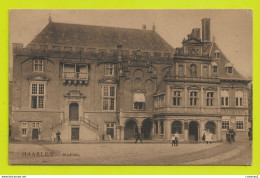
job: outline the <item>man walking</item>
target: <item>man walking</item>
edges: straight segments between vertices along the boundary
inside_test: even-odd
[[[178,141],[179,135],[177,130],[174,135],[172,137],[172,146],[175,145],[173,146],[178,146]]]
[[[142,143],[142,139],[140,131],[139,130],[136,136],[136,138],[135,145],[140,138],[140,140],[141,144]]]

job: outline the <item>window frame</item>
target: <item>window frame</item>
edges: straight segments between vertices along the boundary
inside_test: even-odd
[[[244,91],[242,90],[235,90],[235,106],[238,107],[243,107],[244,103],[243,105],[244,101]]]
[[[134,102],[133,105],[133,110],[137,111],[141,111],[145,110],[145,103],[144,102]],[[138,106],[137,104],[138,108],[135,107],[137,103],[138,103]],[[143,106],[140,108],[138,107]]]
[[[233,72],[233,67],[226,67],[226,70],[228,74],[232,74]],[[231,68],[231,73],[230,71]]]
[[[220,59],[220,52],[215,52],[215,59]]]
[[[230,106],[229,91],[228,89],[221,89],[221,107],[229,107]],[[224,96],[226,95],[222,96],[222,95],[226,90],[228,95],[229,96]]]
[[[116,90],[117,86],[114,84],[106,84],[102,85],[102,111],[111,112],[116,111]],[[107,104],[107,109],[104,109],[104,100],[105,102],[104,98],[105,99],[109,102],[107,102],[108,106]],[[111,87],[114,87],[114,96],[111,96]],[[107,96],[104,95],[105,91],[105,89],[104,91],[105,87],[108,87]],[[111,103],[112,105],[111,101],[113,98],[113,109],[111,109]]]
[[[236,130],[244,130],[244,121],[242,120],[236,120]],[[241,125],[237,124],[240,123],[242,123],[242,126],[242,128],[241,128],[237,126],[241,126]]]
[[[226,130],[229,129],[230,126],[230,121],[229,120],[222,120],[221,128],[222,128],[222,130]],[[228,123],[228,124],[224,124],[224,123]],[[225,128],[222,127],[225,126]],[[224,125],[223,125],[224,124]],[[228,125],[228,126],[227,126]]]
[[[114,72],[115,68],[115,65],[111,63],[106,63],[105,66],[105,76],[114,76],[115,70]],[[110,70],[112,71],[109,71]]]
[[[31,81],[30,84],[30,106],[29,106],[31,109],[45,109],[46,97],[46,81]],[[36,108],[32,107],[33,102],[32,104],[32,97],[36,97],[36,107],[34,107]],[[43,97],[43,103],[42,105],[44,106],[40,107],[39,106],[39,98],[42,97]],[[44,87],[43,93],[44,94],[40,93],[40,87],[38,86],[43,85]],[[38,93],[33,93],[33,85],[36,85],[37,86],[36,91]]]
[[[28,122],[21,122],[21,134],[23,137],[27,136],[27,132]],[[25,132],[26,133],[23,132],[24,130]]]
[[[189,90],[189,106],[194,107],[198,106],[198,99],[199,97],[198,96],[199,92],[195,90],[191,90],[190,92]],[[193,94],[191,97],[191,93],[196,93],[196,96]],[[195,103],[197,104],[194,104]]]
[[[213,91],[206,91],[206,107],[214,107],[214,96],[215,92]],[[212,96],[208,96],[209,93],[213,93],[213,95]]]
[[[33,72],[44,72],[44,60],[42,59],[33,59]],[[39,67],[41,66],[41,70],[39,70]],[[36,63],[37,60],[37,64]],[[37,69],[36,68],[37,65]],[[41,64],[40,63],[41,61]]]
[[[182,90],[172,90],[172,94],[173,104],[172,102],[173,106],[181,106],[182,102],[181,103],[182,97]]]

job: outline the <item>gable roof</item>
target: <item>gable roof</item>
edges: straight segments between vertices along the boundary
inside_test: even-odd
[[[87,25],[75,24],[64,23],[50,22],[31,42],[30,44],[54,44],[58,45],[79,46],[84,46],[95,47],[95,46],[107,48],[116,48],[118,44],[123,45],[123,48],[136,49],[142,49],[158,51],[167,51],[172,52],[175,50],[163,39],[162,39],[158,33],[152,30],[135,29],[123,28],[112,27],[98,26]]]
[[[223,79],[245,79],[233,66],[233,70],[232,74],[228,74],[226,71],[226,64],[230,63],[230,61],[228,59],[218,46],[215,42],[212,43],[211,56],[212,60],[216,62],[218,67],[218,77],[222,78]],[[219,59],[216,59],[215,56],[215,51],[218,52],[220,52],[221,55]]]

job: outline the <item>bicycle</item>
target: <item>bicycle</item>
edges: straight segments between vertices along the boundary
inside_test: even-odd
[[[54,143],[57,144],[62,144],[62,139],[54,138]]]

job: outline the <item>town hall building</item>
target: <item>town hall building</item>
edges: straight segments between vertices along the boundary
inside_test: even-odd
[[[248,103],[248,85],[251,81],[243,77],[230,62],[210,35],[210,19],[204,18],[202,22],[202,28],[195,28],[183,39],[181,48],[172,48],[156,31],[155,25],[150,31],[144,25],[142,29],[133,29],[63,23],[54,22],[50,19],[46,27],[25,47],[21,44],[13,44],[13,68],[11,126],[12,140],[32,140],[52,141],[56,136],[56,132],[61,132],[61,139],[65,142],[77,141],[128,140],[134,139],[137,132],[141,131],[143,139],[151,140],[168,141],[175,132],[180,133],[180,141],[193,142],[200,142],[205,129],[213,133],[213,141],[224,141],[226,132],[231,126],[236,132],[236,140],[246,140],[248,131],[251,126],[248,121],[249,112]]]

